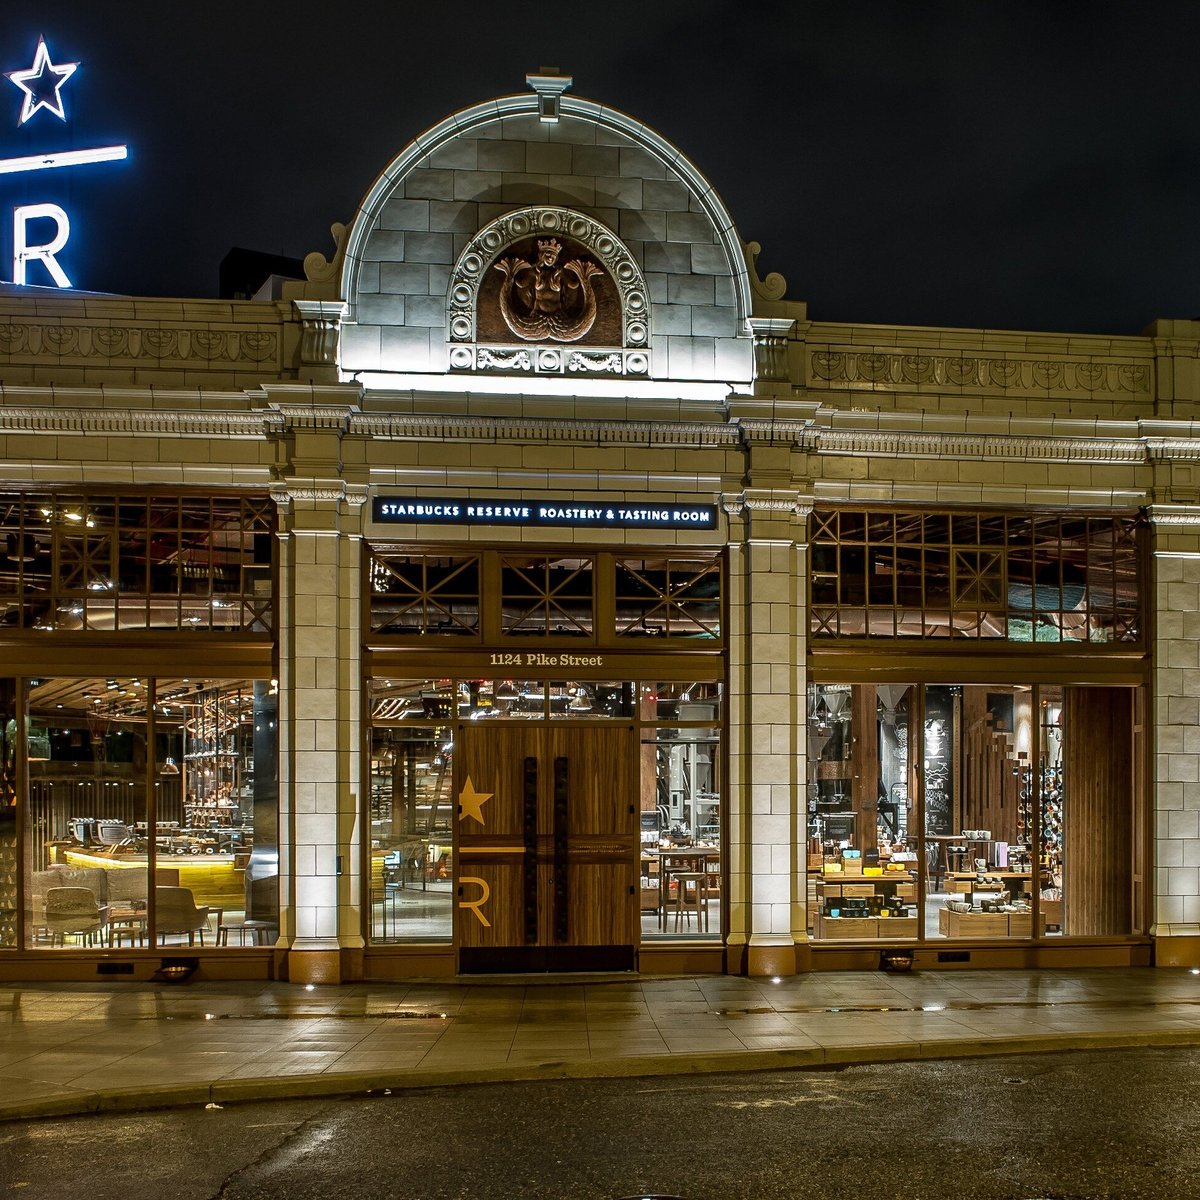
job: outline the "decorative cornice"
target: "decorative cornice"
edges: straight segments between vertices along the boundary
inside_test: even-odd
[[[1148,457],[1153,461],[1193,461],[1200,460],[1200,438],[1171,438],[1149,437],[1143,440]]]
[[[351,415],[349,433],[400,440],[441,441],[558,442],[616,445],[681,445],[701,447],[735,447],[740,439],[736,427],[722,423],[655,421],[629,421],[557,420],[546,418],[460,417],[360,413]]]
[[[46,360],[103,360],[124,363],[139,361],[160,365],[179,364],[193,368],[246,365],[280,367],[280,339],[278,329],[199,326],[192,324],[127,325],[111,323],[79,324],[50,319],[0,324],[0,361],[16,362]]]
[[[268,409],[277,414],[284,427],[336,431],[343,434],[349,430],[351,422],[358,410],[356,405],[325,405],[283,402],[271,402]]]
[[[808,445],[814,432],[814,419],[787,419],[737,418],[736,424],[745,442],[778,444],[789,442],[795,445]]]
[[[1185,527],[1200,528],[1200,505],[1167,505],[1154,504],[1147,506],[1146,511],[1151,523],[1156,526]]]
[[[823,454],[856,455],[932,458],[987,459],[1011,461],[1120,463],[1138,464],[1147,461],[1147,447],[1140,438],[1088,438],[954,434],[860,430],[824,430],[809,427],[798,441],[804,448]]]
[[[809,385],[863,389],[978,388],[1022,392],[1105,393],[1131,395],[1151,395],[1154,362],[1098,362],[1092,359],[1045,359],[937,353],[899,353],[828,348],[813,348],[810,355]]]
[[[89,433],[128,436],[204,436],[234,438],[262,437],[278,433],[284,427],[280,415],[270,411],[233,412],[152,411],[132,409],[78,409],[0,405],[0,430],[12,433]]]

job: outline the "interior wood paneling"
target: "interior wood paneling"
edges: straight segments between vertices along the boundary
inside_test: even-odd
[[[1134,697],[1131,689],[1075,687],[1064,689],[1064,749],[1066,794],[1064,820],[1064,864],[1065,932],[1072,937],[1129,934],[1132,923],[1132,865],[1134,793]]]

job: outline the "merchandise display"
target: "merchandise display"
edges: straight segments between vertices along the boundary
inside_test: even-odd
[[[1066,936],[1089,928],[1087,905],[1104,914],[1113,895],[1096,872],[1082,872],[1073,898],[1071,864],[1080,856],[1112,855],[1102,826],[1067,817],[1071,779],[1080,777],[1098,814],[1129,802],[1101,765],[1122,752],[1133,732],[1126,729],[1102,745],[1087,723],[1071,721],[1072,712],[1086,703],[1116,715],[1128,710],[1130,689],[1066,689],[1047,685],[923,686],[816,685],[809,690],[809,836],[808,853],[810,930],[815,941],[918,936],[927,939]],[[916,771],[910,755],[921,754],[926,770]],[[1128,840],[1115,853],[1133,853]],[[911,936],[897,921],[912,921]]]

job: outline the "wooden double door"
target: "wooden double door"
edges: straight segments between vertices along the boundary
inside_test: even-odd
[[[639,930],[638,879],[639,832],[635,729],[631,724],[499,723],[459,725],[456,742],[455,938],[461,972],[635,970]]]

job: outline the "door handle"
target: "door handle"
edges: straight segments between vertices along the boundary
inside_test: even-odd
[[[569,852],[569,759],[565,756],[557,756],[554,760],[553,793],[553,861],[554,921],[555,941],[562,943],[568,940],[569,930],[568,856]]]
[[[538,942],[538,927],[537,836],[539,766],[537,756],[526,756],[523,761],[522,784],[522,823],[524,853],[522,863],[524,941],[528,945]]]

